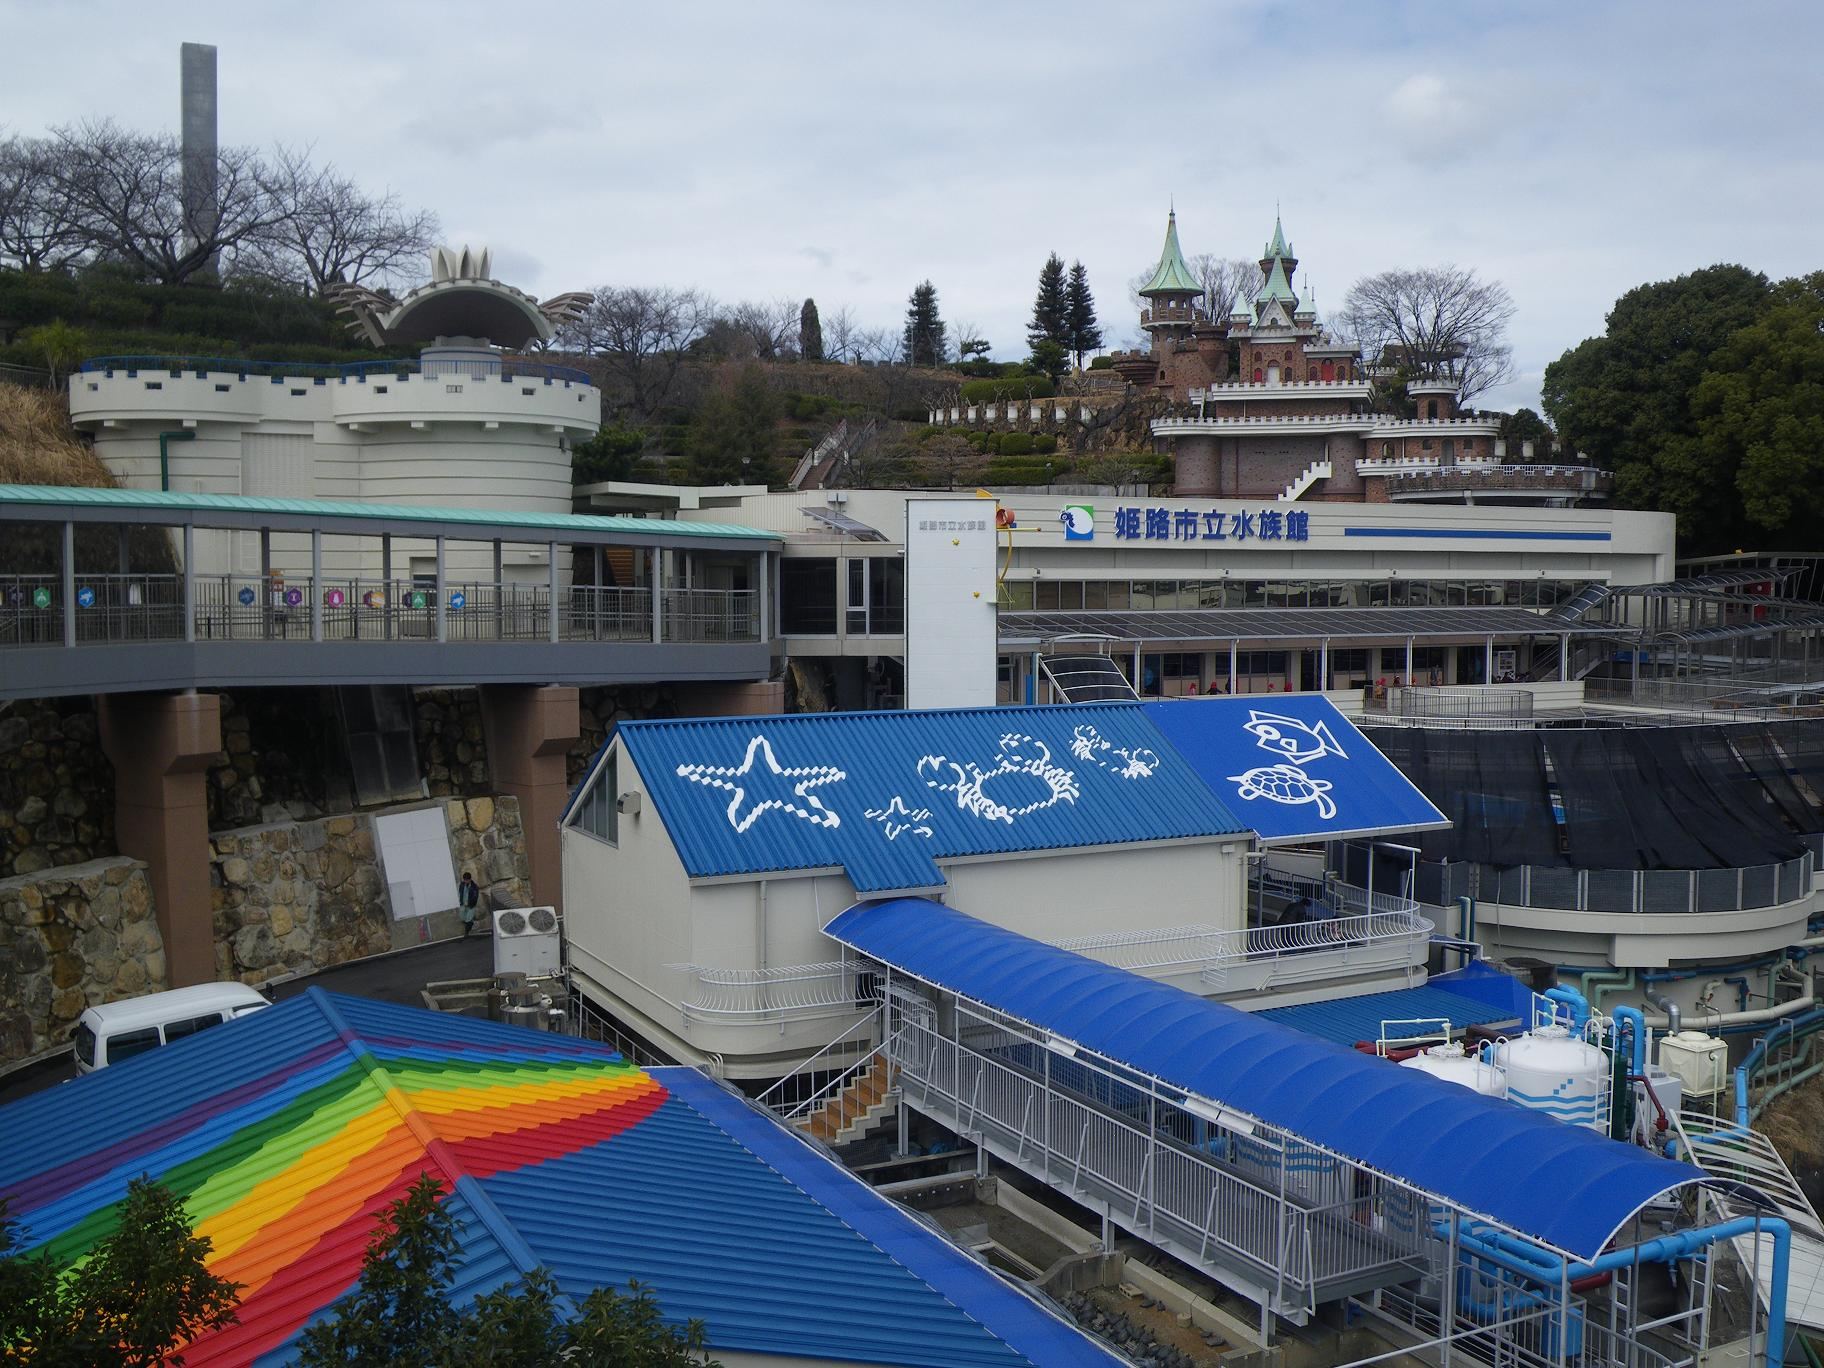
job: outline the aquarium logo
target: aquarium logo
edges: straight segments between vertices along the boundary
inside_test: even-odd
[[[1061,511],[1059,517],[1066,541],[1092,541],[1095,533],[1095,513],[1093,507],[1088,505],[1067,505]]]

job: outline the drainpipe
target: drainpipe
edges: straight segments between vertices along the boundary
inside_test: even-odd
[[[172,441],[193,441],[196,435],[194,430],[163,431],[157,434],[159,446],[160,490],[167,493],[170,489],[169,477],[169,460],[168,443]]]
[[[1579,975],[1584,991],[1588,997],[1593,1011],[1600,1013],[1603,998],[1614,992],[1632,992],[1636,986],[1637,969],[1630,968],[1624,971],[1614,970],[1583,971]]]
[[[1657,993],[1649,989],[1643,994],[1649,1004],[1658,1008],[1666,1015],[1666,1031],[1668,1035],[1677,1034],[1681,1028],[1681,1008],[1664,993]]]

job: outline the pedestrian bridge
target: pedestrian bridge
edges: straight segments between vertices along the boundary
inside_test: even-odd
[[[770,671],[778,537],[746,527],[669,520],[153,492],[0,485],[0,698],[189,688],[314,684],[601,683],[761,679]],[[197,554],[198,533],[241,533],[259,555],[246,573],[203,573]],[[537,580],[504,574],[502,547],[511,543],[539,548],[542,573]],[[482,575],[449,573],[452,544],[463,544],[462,564],[493,563]]]

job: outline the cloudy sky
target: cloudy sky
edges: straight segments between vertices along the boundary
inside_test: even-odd
[[[1004,358],[1019,355],[1036,272],[1049,250],[1086,263],[1112,344],[1135,335],[1125,281],[1156,258],[1167,204],[1175,199],[1186,251],[1255,256],[1278,204],[1322,313],[1363,273],[1453,261],[1504,281],[1519,304],[1513,332],[1519,378],[1484,402],[1534,405],[1543,365],[1600,327],[1614,297],[1636,283],[1735,260],[1778,276],[1824,267],[1823,4],[1662,0],[1565,3],[879,4],[466,4],[149,5],[102,0],[75,11],[25,0],[0,0],[9,49],[0,122],[22,133],[89,116],[176,130],[180,40],[219,46],[222,142],[313,144],[319,158],[441,214],[446,240],[491,245],[498,275],[542,295],[606,283],[692,284],[727,299],[814,296],[826,312],[847,304],[869,325],[896,325],[911,286],[929,276],[948,320],[976,324]]]

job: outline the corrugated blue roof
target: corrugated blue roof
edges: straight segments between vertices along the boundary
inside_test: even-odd
[[[705,1319],[710,1344],[757,1353],[906,1365],[1116,1364],[1116,1359],[849,1173],[739,1097],[692,1069],[653,1069],[672,1097],[639,1127],[606,1144],[483,1180],[482,1186],[504,1214],[530,1232],[535,1250],[566,1290],[580,1295],[599,1285],[622,1285],[632,1275],[663,1290],[665,1302]]]
[[[1704,1180],[1703,1171],[1471,1091],[994,926],[924,899],[904,898],[856,905],[836,917],[825,933],[860,953],[1204,1098],[1374,1168],[1579,1258],[1592,1258],[1643,1205],[1674,1187]]]
[[[1092,705],[623,722],[616,735],[633,759],[687,871],[695,878],[841,866],[858,892],[932,889],[945,882],[934,859],[1237,834],[1246,830],[1167,744],[1138,705]]]
[[[1328,839],[1448,826],[1446,817],[1322,694],[1290,694],[1277,696],[1166,701],[1142,705],[1151,721],[1239,819],[1266,841]]]
[[[28,1244],[68,1264],[109,1231],[129,1179],[146,1173],[169,1186],[213,1245],[210,1269],[240,1284],[239,1322],[186,1348],[192,1365],[289,1362],[302,1330],[354,1284],[376,1212],[426,1170],[443,1180],[462,1249],[450,1294],[461,1304],[544,1264],[572,1295],[635,1278],[652,1288],[667,1321],[703,1318],[712,1349],[866,1363],[994,1368],[1119,1362],[1070,1324],[1051,1314],[736,1095],[689,1069],[638,1072],[600,1045],[481,1021],[315,991],[0,1109],[0,1188]]]
[[[1445,1019],[1456,1032],[1467,1026],[1516,1020],[1518,1014],[1483,1001],[1427,985],[1416,988],[1390,991],[1265,1010],[1254,1015],[1344,1045],[1380,1039],[1382,1022]]]

